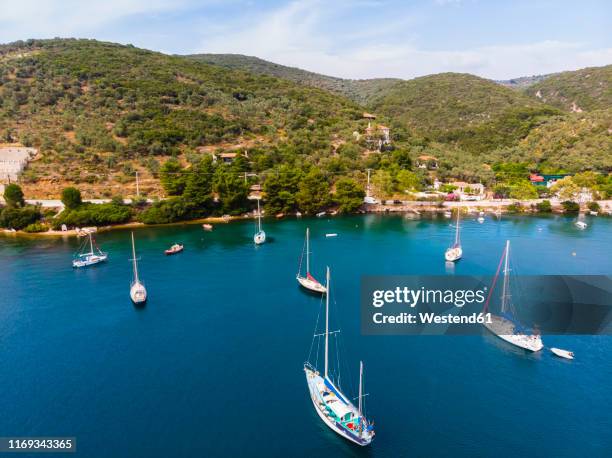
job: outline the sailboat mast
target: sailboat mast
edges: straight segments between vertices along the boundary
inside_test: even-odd
[[[93,246],[93,242],[91,233],[89,233],[90,247],[90,254],[93,255],[94,253]]]
[[[504,272],[503,282],[502,295],[502,299],[501,308],[502,312],[506,312],[507,298],[508,285],[509,279],[508,275],[509,265],[509,257],[510,243],[507,239],[505,251],[504,269],[503,274]]]
[[[458,246],[459,244],[459,233],[460,215],[460,208],[458,208],[457,211],[456,233],[455,242],[455,246]]]
[[[309,246],[309,228],[307,228],[306,231],[306,253],[307,257],[306,261],[307,265],[307,275],[310,271],[309,264],[309,253],[310,255]]]
[[[261,232],[261,216],[260,203],[260,199],[257,200],[258,216],[258,231]]]
[[[132,250],[133,256],[132,258],[133,264],[134,278],[135,282],[139,282],[137,264],[135,249],[135,244],[133,232],[131,233],[132,245]]]
[[[325,379],[327,379],[328,373],[328,356],[329,342],[328,344],[329,338],[329,300],[330,292],[329,294],[330,288],[330,270],[327,266],[326,277],[326,301],[325,336],[325,358],[324,373]]]
[[[359,396],[358,411],[361,422],[362,412],[362,401],[363,393],[362,395],[363,385],[363,363],[364,362],[360,361],[360,366],[359,387]]]

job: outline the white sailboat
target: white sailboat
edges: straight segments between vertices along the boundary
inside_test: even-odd
[[[520,326],[515,320],[509,312],[510,305],[509,266],[510,242],[507,241],[503,256],[504,261],[503,279],[501,301],[501,314],[497,315],[491,314],[491,323],[485,322],[484,326],[501,339],[517,347],[533,352],[539,351],[544,347],[540,335],[519,330]]]
[[[300,260],[300,264],[298,272],[296,278],[299,284],[304,288],[310,291],[323,294],[327,291],[324,285],[323,285],[312,276],[310,272],[310,257],[309,234],[309,228],[307,228],[306,231],[305,247],[306,259],[306,275],[304,276],[301,275],[301,266],[304,252],[302,253],[302,257]]]
[[[130,295],[131,299],[134,304],[144,304],[147,299],[147,292],[143,284],[139,278],[137,261],[135,249],[134,235],[132,231],[131,235],[132,245],[132,257],[131,261],[133,262],[133,278],[130,289]]]
[[[445,257],[446,261],[453,262],[460,260],[462,256],[462,248],[460,242],[460,210],[461,209],[457,208],[457,216],[455,236],[455,240],[453,245],[447,249],[445,253]]]
[[[328,375],[329,363],[329,305],[329,294],[326,294],[325,315],[325,352],[324,373],[322,377],[319,371],[309,362],[305,362],[304,369],[310,396],[316,412],[327,426],[341,436],[350,441],[361,446],[370,445],[375,435],[373,424],[367,420],[363,412],[363,363],[360,361],[359,401],[357,407],[352,404],[349,399],[334,383]],[[326,288],[329,292],[330,280],[330,271],[327,267],[326,282]],[[315,334],[314,338],[322,336],[320,334]]]
[[[93,237],[91,232],[87,233],[89,243],[85,242],[81,247],[81,252],[76,255],[72,262],[73,268],[78,268],[85,267],[93,265],[106,261],[108,257],[107,253],[101,251],[97,245],[94,251],[94,242]],[[86,245],[89,245],[89,252],[82,252],[83,249],[85,249]]]
[[[258,229],[258,230],[254,236],[254,243],[258,245],[265,243],[266,239],[266,233],[263,231],[261,223],[260,199],[257,199]]]

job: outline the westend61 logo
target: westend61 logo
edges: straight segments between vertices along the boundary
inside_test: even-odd
[[[362,333],[371,335],[390,334],[481,334],[484,327],[502,319],[521,330],[529,329],[542,334],[612,334],[612,279],[607,276],[524,276],[513,279],[512,285],[505,288],[491,277],[459,276],[400,276],[370,277],[361,278],[361,323]]]

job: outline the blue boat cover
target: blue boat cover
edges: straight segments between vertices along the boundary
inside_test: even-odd
[[[348,403],[344,398],[344,397],[335,387],[332,382],[325,378],[324,382],[327,387],[344,403],[348,405]]]

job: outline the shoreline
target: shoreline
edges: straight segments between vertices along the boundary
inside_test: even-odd
[[[359,211],[346,215],[369,214],[388,214],[392,213],[399,214],[438,214],[453,210],[457,208],[465,209],[465,213],[470,214],[481,212],[492,214],[498,213],[529,216],[553,214],[560,215],[565,214],[560,203],[551,201],[552,209],[551,213],[541,213],[532,210],[530,206],[549,199],[535,199],[524,201],[511,200],[483,201],[456,201],[442,202],[441,207],[439,202],[423,201],[414,201],[397,204],[366,204]],[[247,215],[220,217],[209,217],[159,224],[147,224],[137,221],[114,225],[97,227],[95,233],[124,229],[146,227],[157,227],[202,224],[227,224],[234,221],[251,219],[255,216]],[[0,235],[24,237],[78,237],[76,228],[65,231],[52,230],[34,233],[4,229],[0,231]],[[600,216],[612,216],[612,200],[597,201],[601,207]],[[508,211],[507,207],[518,203],[523,207],[524,211],[517,213]],[[288,215],[280,219],[297,216],[294,215]],[[335,216],[328,212],[326,216]],[[567,214],[568,217],[577,214]]]

